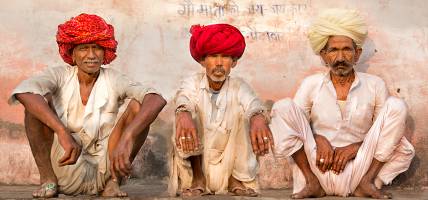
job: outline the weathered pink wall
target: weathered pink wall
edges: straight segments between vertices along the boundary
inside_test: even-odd
[[[60,1],[20,0],[16,1],[0,1],[0,155],[0,183],[20,184],[37,183],[39,176],[25,136],[23,125],[23,106],[8,106],[7,101],[9,93],[23,79],[49,66],[55,66],[64,64],[57,52],[55,37],[57,25],[83,12],[98,14],[114,25],[118,42],[118,58],[112,63],[112,67],[122,70],[139,81],[154,84],[170,102],[174,94],[179,80],[188,74],[201,69],[188,53],[189,27],[193,24],[203,24],[225,22],[238,26],[247,39],[247,50],[231,75],[238,75],[247,80],[268,104],[285,97],[292,97],[304,76],[326,69],[321,64],[318,57],[313,54],[306,39],[306,31],[313,17],[322,10],[331,7],[355,8],[361,11],[369,25],[369,37],[364,46],[364,53],[356,70],[378,75],[386,81],[391,93],[405,99],[409,106],[410,111],[406,136],[415,145],[417,153],[409,171],[399,177],[395,184],[404,187],[428,188],[428,144],[427,127],[428,67],[428,12],[423,0],[404,1],[378,0],[347,1],[337,0],[275,0],[253,1],[238,0],[233,1],[195,0],[105,0],[85,1],[65,0]],[[172,125],[172,106],[168,105],[152,129],[149,139],[135,164],[134,175],[138,177],[165,178],[167,174],[166,156]],[[263,187],[290,187],[291,177],[286,160],[275,160],[270,156],[261,159],[260,181]]]

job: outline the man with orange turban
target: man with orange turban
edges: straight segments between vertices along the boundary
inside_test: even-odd
[[[320,73],[312,75],[304,79],[293,100],[288,99],[280,100],[273,105],[272,112],[272,120],[270,125],[275,141],[275,157],[291,157],[291,166],[293,170],[293,193],[292,198],[299,198],[321,197],[327,195],[368,197],[373,198],[392,198],[389,194],[385,193],[380,190],[383,184],[390,184],[395,177],[408,169],[415,152],[413,146],[404,136],[407,113],[406,103],[400,98],[389,96],[385,82],[380,78],[373,75],[355,71],[354,68],[362,52],[362,45],[367,35],[367,26],[359,13],[355,10],[341,9],[329,9],[321,13],[308,32],[309,41],[315,54],[320,55],[328,69],[327,73]]]
[[[69,195],[86,194],[92,195],[100,193],[104,196],[127,196],[118,188],[122,176],[129,176],[132,161],[144,142],[149,130],[149,126],[157,116],[167,102],[154,89],[132,81],[124,75],[113,69],[101,67],[115,60],[117,43],[114,37],[114,30],[112,25],[108,24],[98,15],[81,14],[58,26],[57,39],[60,55],[68,65],[59,67],[48,68],[40,74],[34,76],[20,83],[12,93],[9,102],[14,103],[21,102],[25,108],[25,124],[27,137],[40,174],[41,187],[33,193],[33,197],[47,198],[56,196],[60,193]],[[118,112],[122,105],[124,111]]]
[[[199,196],[205,194],[220,194],[229,192],[234,195],[249,196],[257,196],[257,185],[255,180],[258,167],[256,156],[266,154],[273,143],[271,134],[268,125],[268,116],[262,102],[242,79],[229,76],[231,69],[235,67],[245,48],[245,41],[243,36],[237,28],[227,24],[215,24],[204,26],[195,25],[191,27],[190,51],[191,55],[204,69],[204,73],[198,73],[183,80],[175,98],[176,107],[173,140],[174,146],[171,158],[171,164],[169,190],[171,195],[176,195],[181,191],[181,196]]]

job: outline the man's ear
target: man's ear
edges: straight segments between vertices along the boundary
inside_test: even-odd
[[[198,62],[201,66],[205,68],[205,57],[201,58]]]
[[[231,67],[232,68],[233,68],[237,65],[238,59],[234,59],[232,64]]]
[[[363,48],[357,47],[355,51],[354,62],[357,63],[362,53],[362,49]]]
[[[321,58],[324,63],[323,64],[327,65],[328,61],[327,63],[327,58],[326,51],[325,50],[321,50],[319,54]]]

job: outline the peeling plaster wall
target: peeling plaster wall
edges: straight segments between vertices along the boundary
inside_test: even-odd
[[[369,37],[364,46],[364,51],[356,70],[377,75],[385,80],[391,93],[405,99],[409,106],[408,126],[406,136],[416,148],[416,156],[408,172],[399,176],[392,184],[403,187],[427,188],[428,184],[428,168],[427,155],[428,146],[427,127],[428,67],[428,14],[424,0],[364,0],[360,1],[344,0],[265,0],[253,1],[237,0],[233,1],[197,0],[98,0],[90,1],[60,0],[22,0],[12,1],[0,0],[0,183],[13,184],[37,184],[39,177],[24,131],[22,106],[8,106],[7,101],[9,93],[20,81],[49,66],[64,65],[58,53],[55,37],[57,25],[83,12],[98,14],[108,22],[114,25],[118,42],[118,57],[111,65],[139,81],[155,85],[170,102],[178,86],[179,80],[202,68],[191,57],[188,50],[189,28],[192,24],[229,23],[238,27],[246,37],[247,47],[244,55],[232,73],[245,79],[268,104],[285,97],[292,97],[301,81],[305,76],[324,70],[319,58],[312,53],[306,37],[306,31],[314,16],[324,9],[331,7],[353,8],[361,11],[369,25]],[[152,128],[148,139],[134,164],[134,176],[142,178],[165,178],[168,173],[166,154],[170,145],[170,138],[173,118],[172,105],[168,104]],[[261,159],[260,180],[262,187],[282,188],[291,186],[291,174],[286,160],[275,160],[270,155]]]

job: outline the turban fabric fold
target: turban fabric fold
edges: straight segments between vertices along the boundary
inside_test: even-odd
[[[190,28],[190,32],[192,35],[190,41],[190,51],[191,55],[195,60],[199,62],[204,57],[208,55],[217,54],[223,54],[231,56],[235,58],[240,58],[244,51],[246,46],[244,37],[239,30],[235,27],[231,25],[227,24],[214,24],[206,26],[194,25]]]
[[[367,35],[367,28],[366,24],[364,20],[359,14],[356,10],[338,9],[330,9],[321,13],[309,29],[308,33],[308,37],[312,48],[315,53],[319,54],[321,50],[325,47],[330,36],[339,35],[346,36],[352,39],[358,47],[362,46]]]
[[[113,61],[116,57],[116,49],[118,44],[114,37],[114,29],[112,25],[108,24],[99,16],[83,13],[71,19],[63,24],[58,25],[58,29],[56,37],[57,43],[59,47],[59,52],[63,60],[70,65],[74,65],[71,55],[71,50],[76,46],[80,44],[95,43],[104,48],[104,59],[103,64],[108,64]]]

